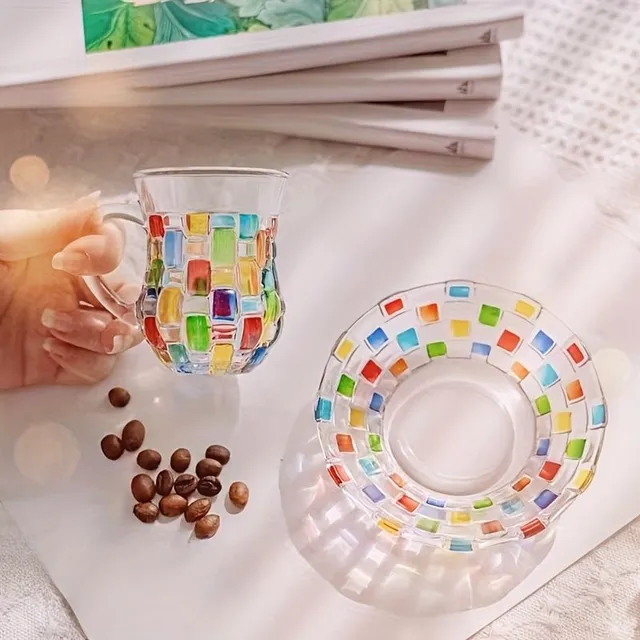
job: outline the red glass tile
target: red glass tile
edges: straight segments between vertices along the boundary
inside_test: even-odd
[[[157,214],[153,214],[148,216],[148,225],[149,231],[152,237],[164,237],[164,226],[162,216]]]
[[[261,317],[246,317],[243,321],[243,328],[240,349],[253,349],[258,343],[262,334],[263,326]]]
[[[154,346],[159,349],[166,350],[166,345],[158,329],[155,316],[149,316],[144,319],[144,333],[147,340]]]
[[[520,342],[520,337],[514,333],[508,330],[504,330],[501,335],[497,342],[497,346],[509,352],[513,352],[518,346]]]
[[[215,341],[226,342],[231,342],[235,339],[236,329],[235,325],[224,324],[212,325],[212,336]]]
[[[418,508],[419,504],[416,500],[406,495],[402,495],[398,500],[398,504],[408,511],[413,512]]]
[[[545,526],[540,520],[536,518],[522,526],[521,530],[525,538],[528,538],[540,533],[545,530]]]
[[[369,360],[362,369],[361,374],[365,379],[372,383],[375,383],[382,371],[381,367],[376,363],[372,360]]]
[[[572,359],[576,364],[580,364],[585,359],[585,355],[577,343],[572,343],[566,350]]]
[[[385,311],[388,315],[392,315],[399,312],[404,308],[404,304],[401,298],[397,298],[388,302],[383,305]]]
[[[481,529],[483,534],[488,535],[498,533],[504,531],[504,529],[500,522],[495,520],[493,521],[485,522],[481,524]]]
[[[332,465],[328,467],[328,472],[333,481],[339,486],[346,482],[348,482],[350,479],[347,473],[344,468],[340,465]]]
[[[190,295],[208,295],[211,288],[211,270],[209,260],[195,259],[187,262],[187,290]]]
[[[538,475],[541,478],[548,481],[552,481],[555,477],[561,467],[560,463],[550,461],[546,461],[543,465]]]

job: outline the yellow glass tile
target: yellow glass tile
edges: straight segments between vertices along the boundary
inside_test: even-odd
[[[238,280],[240,292],[243,295],[257,295],[260,291],[260,274],[258,266],[255,260],[251,259],[241,259],[238,263]]]
[[[593,471],[589,469],[581,469],[574,479],[570,487],[581,492],[585,491],[591,483],[593,479],[594,475]]]
[[[365,411],[359,408],[351,407],[349,415],[349,422],[351,426],[361,428],[365,427],[366,421],[366,415]]]
[[[553,421],[552,432],[555,434],[567,433],[571,431],[571,422],[572,416],[571,412],[559,412],[554,415]]]
[[[180,323],[182,314],[182,309],[183,295],[181,289],[177,287],[166,287],[162,289],[158,298],[157,309],[157,320],[162,325],[175,325]]]
[[[377,523],[379,528],[393,535],[398,535],[400,530],[401,525],[394,521],[387,519],[381,518]]]
[[[213,374],[221,374],[227,371],[233,358],[234,350],[233,345],[229,344],[215,344],[212,350],[210,366],[210,372]]]
[[[467,512],[459,511],[455,511],[450,513],[450,523],[453,525],[464,525],[469,523],[471,519],[470,514]]]
[[[354,344],[348,339],[344,338],[335,350],[334,354],[338,359],[342,361],[346,359],[350,355],[354,348]]]
[[[233,286],[235,282],[234,274],[233,269],[213,269],[212,271],[211,278],[212,286]]]
[[[515,305],[515,312],[525,317],[529,318],[533,316],[535,312],[535,307],[531,305],[531,304],[527,302],[522,300],[518,300]]]
[[[209,231],[209,215],[206,213],[192,213],[186,215],[187,235],[207,235]]]
[[[470,335],[471,327],[470,321],[466,320],[451,320],[450,323],[451,332],[454,337],[466,337]]]

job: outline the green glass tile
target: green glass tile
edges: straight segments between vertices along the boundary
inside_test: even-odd
[[[494,327],[498,324],[501,315],[501,311],[499,308],[492,306],[483,304],[480,309],[479,318],[479,322],[482,324]]]
[[[369,447],[372,452],[379,453],[383,451],[382,441],[380,435],[376,434],[369,434],[368,438],[369,442]]]
[[[340,394],[346,397],[352,397],[354,392],[355,386],[355,380],[344,374],[343,374],[340,379],[338,384],[337,391]]]
[[[582,458],[586,445],[586,439],[573,439],[568,441],[565,454],[568,459],[578,460]]]
[[[551,407],[548,397],[545,394],[535,399],[536,408],[540,416],[550,413]]]
[[[173,344],[168,344],[168,349],[170,356],[172,360],[175,364],[184,364],[189,362],[189,358],[184,345],[179,343]]]
[[[493,506],[493,502],[490,498],[486,497],[484,498],[473,502],[473,508],[477,510],[489,508],[489,507]]]
[[[276,291],[266,291],[264,297],[265,313],[264,320],[265,324],[274,323],[281,313],[281,306],[280,299]]]
[[[417,528],[430,533],[436,533],[439,528],[439,523],[434,520],[426,518],[421,518],[417,521],[416,526]]]
[[[186,324],[187,344],[192,351],[204,352],[208,351],[210,343],[210,330],[208,317],[203,315],[192,315],[186,317]]]
[[[236,258],[236,234],[235,229],[227,228],[215,228],[212,232],[212,263],[215,265],[231,265],[235,264]]]
[[[147,273],[147,278],[146,283],[149,287],[158,288],[162,279],[164,268],[164,264],[162,259],[158,258],[153,260],[149,266]]]
[[[435,343],[430,343],[426,345],[428,355],[432,358],[436,357],[445,356],[447,352],[447,347],[445,342],[433,342]]]

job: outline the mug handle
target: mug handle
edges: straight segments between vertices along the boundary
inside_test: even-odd
[[[84,281],[91,292],[104,307],[108,311],[116,317],[133,326],[137,326],[135,315],[135,304],[122,300],[104,280],[102,276],[83,276]],[[121,220],[133,223],[144,229],[144,221],[141,217],[140,211],[138,207],[129,203],[109,203],[98,207],[98,211],[102,214],[102,221],[113,220]],[[107,211],[114,208],[118,209],[115,211]]]

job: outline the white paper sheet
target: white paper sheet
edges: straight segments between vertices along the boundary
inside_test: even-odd
[[[491,166],[401,153],[393,154],[394,166],[370,166],[318,193],[309,193],[308,207],[282,215],[278,263],[287,306],[286,328],[279,344],[263,366],[247,377],[225,380],[176,378],[160,368],[143,346],[128,355],[109,381],[89,389],[35,389],[0,395],[0,495],[71,605],[91,640],[190,638],[236,640],[389,638],[463,640],[518,602],[640,513],[640,470],[633,460],[640,452],[639,410],[632,385],[638,361],[636,284],[640,275],[640,259],[635,246],[592,205],[587,183],[562,184],[549,160],[516,135],[504,135],[496,162]],[[592,486],[562,518],[554,545],[543,563],[507,597],[487,608],[431,617],[402,617],[352,601],[324,580],[292,545],[285,522],[297,505],[281,504],[280,482],[285,483],[282,497],[291,497],[289,475],[278,472],[281,459],[289,472],[295,463],[296,431],[305,417],[333,340],[366,308],[392,291],[451,277],[477,279],[520,290],[541,301],[577,332],[594,353],[610,348],[631,367],[632,380],[621,380],[619,365],[604,378],[610,405],[610,421],[599,470]],[[99,438],[134,416],[148,424],[147,444],[168,455],[176,446],[189,446],[195,455],[212,442],[228,443],[234,454],[223,480],[243,479],[251,488],[251,503],[242,515],[228,515],[219,499],[215,508],[222,516],[221,530],[213,541],[189,541],[189,530],[181,521],[144,526],[132,517],[128,485],[135,466],[132,456],[113,463],[101,457]],[[106,390],[117,383],[131,389],[134,399],[125,410],[112,409],[105,401]]]

